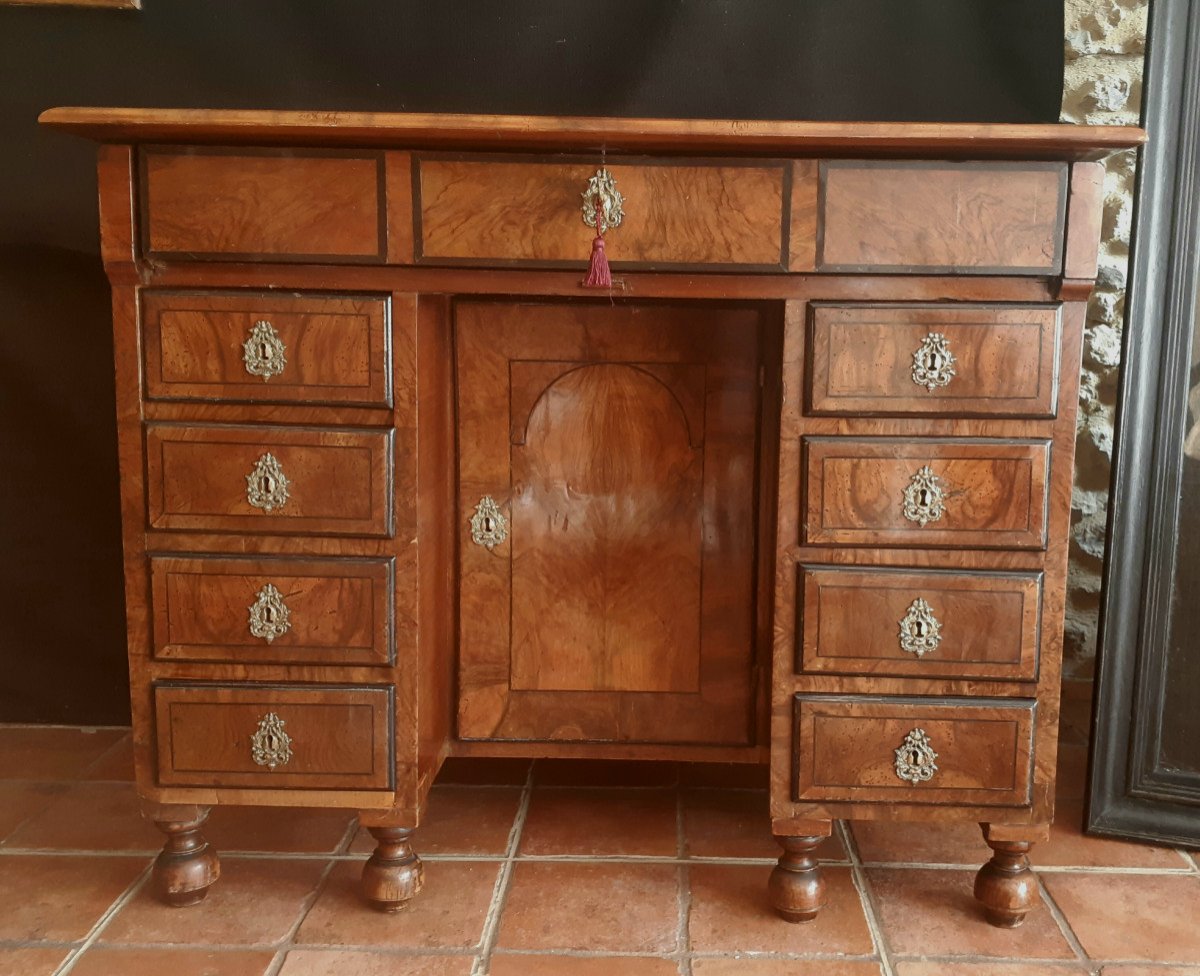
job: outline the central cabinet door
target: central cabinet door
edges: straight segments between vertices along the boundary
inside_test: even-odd
[[[739,306],[461,301],[456,307],[461,547],[459,736],[463,738],[735,745],[751,742],[754,706],[755,561],[761,311]]]

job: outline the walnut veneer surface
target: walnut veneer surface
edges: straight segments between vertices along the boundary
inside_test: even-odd
[[[51,109],[42,122],[98,139],[102,253],[112,285],[130,667],[138,790],[168,839],[154,874],[160,895],[175,905],[200,901],[220,870],[201,828],[214,803],[356,808],[379,844],[362,875],[366,899],[387,911],[403,907],[422,887],[422,864],[408,842],[447,754],[716,760],[771,764],[773,830],[785,850],[769,886],[776,911],[790,922],[814,918],[825,898],[814,850],[835,819],[979,821],[996,856],[981,870],[975,892],[994,925],[1019,925],[1036,897],[1025,855],[1051,823],[1078,367],[1086,298],[1095,277],[1104,154],[1142,141],[1139,129],[1038,126],[832,124],[499,117]],[[595,231],[584,223],[589,178],[604,166],[623,196],[624,219],[603,234],[614,285],[581,287]]]

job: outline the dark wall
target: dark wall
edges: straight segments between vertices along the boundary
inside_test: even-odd
[[[1058,115],[1062,78],[1062,3],[1044,0],[521,0],[146,0],[139,12],[0,6],[0,721],[118,722],[127,718],[108,297],[97,255],[93,146],[35,127],[37,112],[54,105],[292,108],[817,119],[1052,122]]]

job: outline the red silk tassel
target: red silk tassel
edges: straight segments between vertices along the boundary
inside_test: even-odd
[[[589,268],[587,274],[581,283],[583,287],[596,288],[612,288],[612,278],[605,248],[602,206],[598,200],[596,210],[596,220],[597,234],[593,241]]]

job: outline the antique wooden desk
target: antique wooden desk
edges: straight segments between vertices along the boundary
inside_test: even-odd
[[[1083,307],[1095,276],[1105,154],[1141,141],[1138,129],[1047,126],[832,124],[302,113],[53,109],[41,121],[98,140],[103,259],[112,282],[130,668],[138,789],[167,839],[155,873],[161,896],[177,906],[200,901],[220,870],[201,828],[213,803],[333,806],[357,809],[379,844],[364,870],[365,897],[386,910],[402,907],[421,887],[422,867],[408,840],[446,755],[652,758],[770,763],[772,828],[785,851],[770,882],[774,906],[791,922],[814,917],[824,897],[814,850],[835,818],[979,821],[994,853],[975,890],[993,924],[1018,925],[1036,898],[1025,854],[1052,821],[1065,573]],[[611,287],[583,287],[598,220],[613,273]]]

